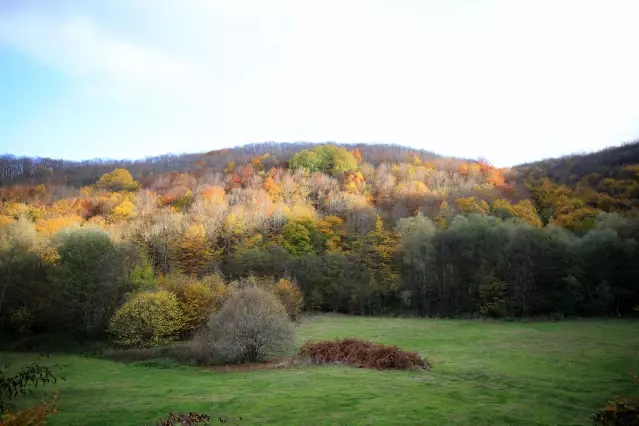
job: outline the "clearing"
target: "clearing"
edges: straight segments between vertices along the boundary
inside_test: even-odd
[[[60,389],[60,412],[51,417],[50,425],[152,425],[171,410],[211,413],[216,425],[219,417],[229,418],[228,424],[261,425],[381,424],[486,425],[506,424],[529,425],[588,425],[592,414],[616,394],[634,394],[636,390],[628,373],[639,370],[639,322],[619,320],[580,320],[561,322],[513,322],[374,318],[333,315],[321,315],[304,320],[296,331],[299,344],[307,340],[356,337],[420,352],[432,362],[433,371],[376,371],[339,366],[297,366],[274,369],[241,370],[228,372],[175,365],[164,361],[130,364],[66,355],[54,355],[42,362],[67,364],[59,371],[68,381],[46,386],[47,393]],[[22,362],[37,360],[37,355],[5,354],[1,357],[15,366]],[[241,422],[230,420],[242,416]]]

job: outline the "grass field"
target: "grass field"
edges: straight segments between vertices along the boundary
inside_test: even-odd
[[[60,412],[51,418],[51,425],[151,425],[170,410],[205,412],[217,417],[242,417],[241,425],[401,424],[458,425],[589,425],[591,414],[615,394],[632,394],[636,392],[628,373],[639,370],[639,322],[616,320],[587,320],[563,322],[493,322],[449,320],[371,318],[340,316],[319,316],[304,321],[297,329],[298,340],[358,337],[417,351],[431,360],[433,371],[376,371],[337,366],[301,366],[267,370],[223,372],[159,363],[156,367],[63,355],[52,356],[47,362],[68,364],[61,370],[68,382],[52,386],[47,390],[60,389]],[[37,359],[32,355],[2,354],[14,364]]]

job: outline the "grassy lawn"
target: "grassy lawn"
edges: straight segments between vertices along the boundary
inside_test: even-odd
[[[241,425],[275,424],[279,425],[370,424],[494,425],[499,424],[528,425],[589,425],[589,416],[615,394],[632,394],[636,391],[627,372],[639,370],[639,322],[615,320],[588,320],[564,322],[515,323],[447,320],[367,318],[340,316],[318,316],[304,321],[298,328],[298,340],[358,337],[417,351],[428,358],[434,366],[434,371],[375,371],[337,366],[300,366],[281,369],[234,372],[216,372],[190,367],[160,368],[63,355],[52,356],[47,362],[68,364],[61,370],[68,382],[48,387],[49,391],[60,388],[60,412],[51,418],[51,425],[151,425],[170,410],[205,412],[217,417],[242,417]],[[38,359],[33,355],[3,354],[3,361],[10,360],[13,364]]]

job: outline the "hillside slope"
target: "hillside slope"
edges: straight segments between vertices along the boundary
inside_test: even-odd
[[[358,146],[269,144],[161,159],[116,163],[101,162],[65,163],[47,169],[42,162],[8,158],[5,176],[16,184],[0,187],[0,276],[5,278],[0,299],[0,325],[17,332],[70,330],[83,336],[104,334],[112,314],[131,292],[164,289],[183,299],[186,311],[209,307],[240,279],[251,279],[269,288],[284,279],[284,288],[300,287],[305,309],[366,314],[405,312],[427,316],[619,315],[632,312],[639,300],[639,221],[609,212],[632,216],[636,211],[636,164],[618,166],[620,179],[602,178],[604,188],[622,188],[621,192],[603,192],[582,183],[563,185],[546,177],[526,179],[525,169],[502,170],[482,161],[445,158],[396,146]],[[203,311],[182,334],[190,335],[208,315]]]
[[[526,182],[526,186],[530,189],[536,206],[545,223],[554,223],[574,229],[582,229],[591,227],[597,215],[602,212],[612,212],[627,216],[636,216],[639,212],[639,142],[634,142],[588,154],[574,155],[516,166],[515,170],[520,182]]]

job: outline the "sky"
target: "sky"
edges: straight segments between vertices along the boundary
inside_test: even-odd
[[[588,152],[639,139],[639,58],[637,54],[639,2],[635,0],[321,0],[0,0],[0,153],[70,159],[111,158],[137,158],[168,153],[200,152],[256,142],[279,141],[395,143],[466,158],[485,157],[495,165],[504,166],[577,152]]]

